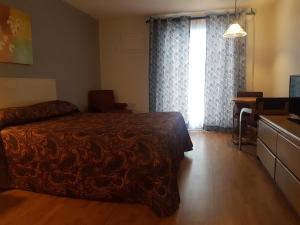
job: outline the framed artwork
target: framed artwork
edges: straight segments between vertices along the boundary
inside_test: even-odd
[[[5,5],[0,4],[0,62],[12,63],[23,64],[33,64],[32,42],[31,19],[29,15],[22,11]]]

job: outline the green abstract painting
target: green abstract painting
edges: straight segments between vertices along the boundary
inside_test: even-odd
[[[31,20],[29,15],[20,10],[13,8],[0,4],[0,62],[14,63],[23,64],[33,64],[32,43]]]

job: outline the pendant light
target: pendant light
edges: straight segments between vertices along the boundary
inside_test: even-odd
[[[245,37],[247,34],[245,30],[239,25],[237,17],[237,0],[235,0],[235,22],[229,26],[229,27],[223,35],[224,38],[230,38]]]

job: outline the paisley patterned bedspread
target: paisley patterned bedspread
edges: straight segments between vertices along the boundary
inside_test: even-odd
[[[146,204],[152,208],[158,216],[168,216],[175,212],[179,205],[180,200],[177,182],[177,171],[184,152],[192,149],[192,144],[183,119],[180,113],[168,113],[122,114],[101,114],[79,113],[21,125],[8,127],[0,131],[3,143],[3,151],[7,161],[7,169],[10,180],[9,188],[21,189],[61,196],[109,201],[121,201]]]

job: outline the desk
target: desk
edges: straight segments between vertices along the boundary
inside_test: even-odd
[[[236,104],[256,104],[256,99],[258,98],[254,97],[235,97],[231,100]]]

